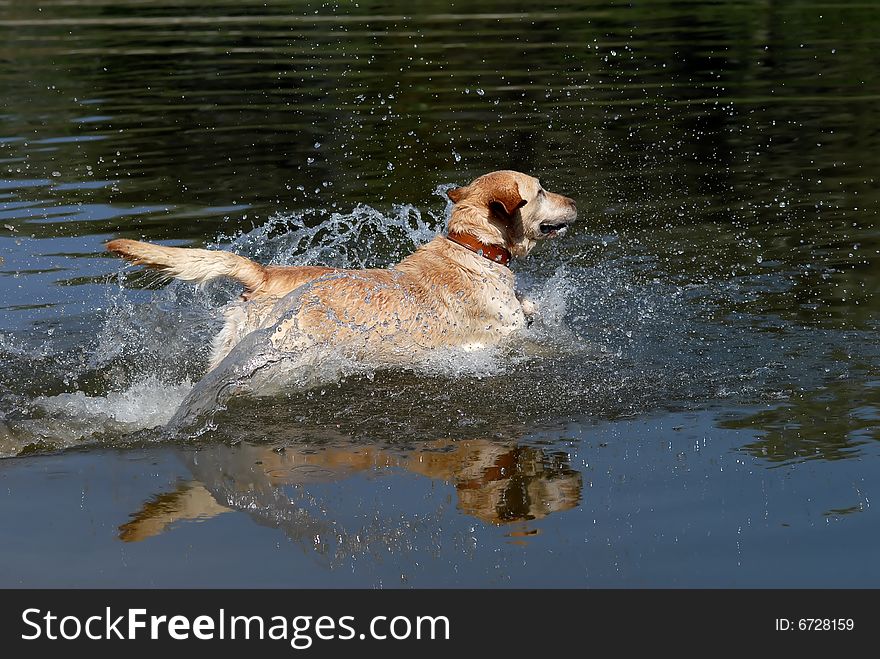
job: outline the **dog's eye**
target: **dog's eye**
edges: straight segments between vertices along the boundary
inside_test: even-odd
[[[537,196],[542,197],[545,195],[545,191],[543,189],[539,189],[537,195]]]

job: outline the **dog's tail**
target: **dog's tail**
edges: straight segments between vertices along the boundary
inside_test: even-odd
[[[106,249],[136,264],[145,266],[158,270],[166,275],[187,281],[201,283],[220,277],[229,277],[244,284],[248,292],[254,292],[265,280],[265,269],[259,264],[244,257],[229,252],[191,248],[174,248],[126,239],[117,239],[107,242]]]

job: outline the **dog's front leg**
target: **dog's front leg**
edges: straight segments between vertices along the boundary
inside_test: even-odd
[[[538,307],[534,302],[524,297],[521,293],[517,292],[516,296],[521,305],[524,316],[528,325],[532,323],[535,317],[539,315]]]

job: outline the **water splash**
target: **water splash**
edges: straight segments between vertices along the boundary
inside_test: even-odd
[[[439,231],[443,218],[433,217],[425,221],[420,210],[412,205],[395,205],[388,214],[364,205],[358,205],[349,213],[334,212],[318,209],[309,209],[291,214],[277,213],[264,224],[248,232],[233,236],[220,236],[211,247],[229,249],[259,262],[293,266],[306,265],[319,265],[354,269],[386,266],[400,260],[412,252],[414,248],[431,240]]]
[[[0,416],[0,457],[27,452],[64,449],[87,443],[101,443],[105,440],[142,430],[161,427],[167,423],[180,402],[193,387],[190,381],[171,384],[149,375],[145,380],[137,383],[122,391],[112,391],[100,396],[88,395],[81,391],[35,398],[27,408],[28,415],[18,415],[5,421]]]

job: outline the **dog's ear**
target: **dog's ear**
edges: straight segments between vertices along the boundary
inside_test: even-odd
[[[465,198],[470,196],[480,200],[489,208],[502,217],[508,219],[521,207],[528,203],[521,196],[517,182],[514,178],[503,172],[497,172],[480,177],[470,185],[465,187],[452,188],[447,191],[447,195],[454,203],[458,203]]]
[[[447,196],[453,203],[457,203],[461,201],[466,195],[467,189],[462,187],[455,187],[457,188],[452,188],[447,191]]]
[[[516,211],[527,203],[522,197],[516,180],[510,176],[502,175],[489,175],[486,179],[484,184],[488,201],[487,205],[497,213],[506,218],[510,218]]]

